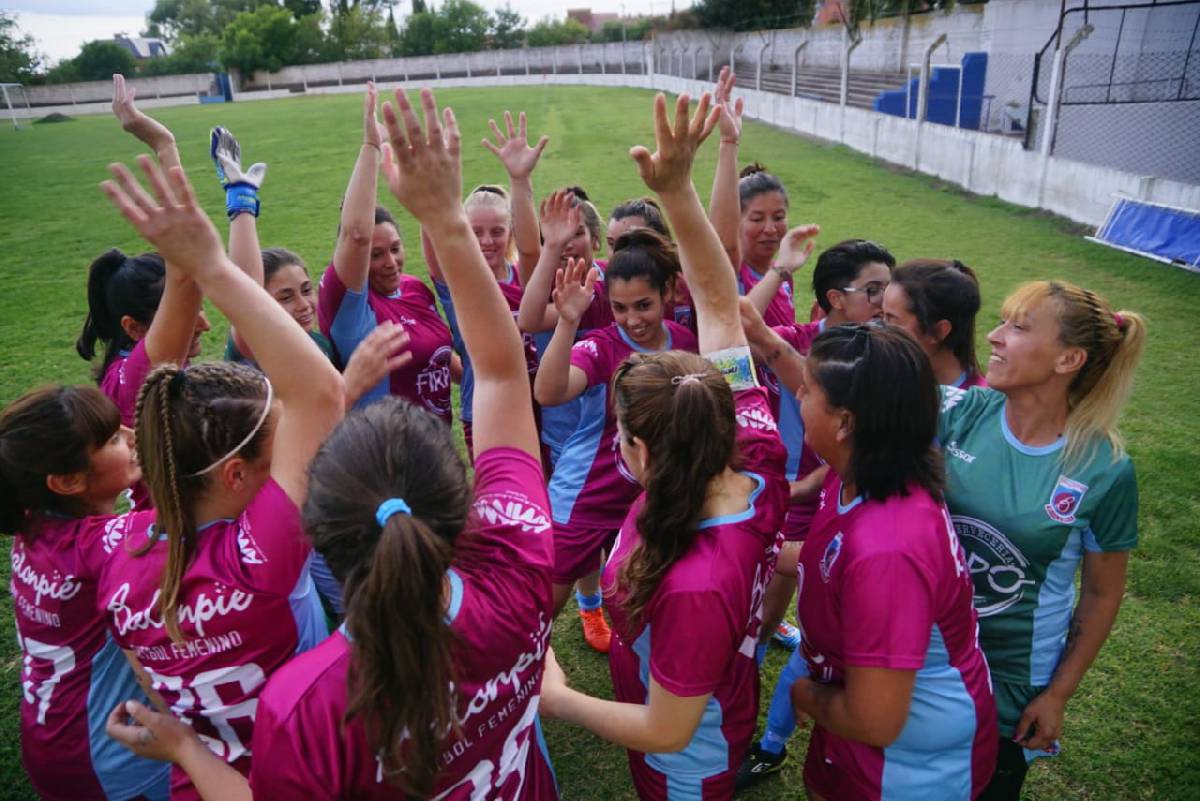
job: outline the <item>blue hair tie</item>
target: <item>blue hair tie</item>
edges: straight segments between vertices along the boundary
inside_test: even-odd
[[[394,515],[399,513],[411,516],[412,511],[409,505],[401,498],[390,498],[379,505],[376,512],[376,520],[381,528],[385,527],[389,519]]]

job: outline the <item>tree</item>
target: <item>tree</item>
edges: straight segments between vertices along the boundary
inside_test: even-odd
[[[35,44],[33,38],[27,34],[21,34],[18,30],[16,21],[8,12],[0,11],[0,82],[29,83],[37,73],[42,60],[33,49]]]
[[[434,53],[435,39],[435,19],[433,14],[425,11],[408,16],[405,26],[401,34],[400,55],[407,57],[428,55]]]
[[[140,74],[146,76],[201,73],[212,71],[219,67],[221,39],[210,32],[194,35],[183,35],[178,38],[171,52],[168,56],[149,59],[141,65]]]
[[[253,11],[262,6],[280,7],[278,0],[156,0],[154,7],[147,16],[148,24],[147,35],[161,37],[173,43],[181,36],[208,33],[222,36],[224,30],[238,14]]]
[[[257,70],[276,71],[286,64],[293,63],[294,48],[297,26],[291,13],[277,5],[261,5],[252,12],[239,12],[225,29],[221,39],[220,58],[226,67],[235,69],[248,76]]]
[[[381,58],[390,53],[388,35],[383,18],[379,11],[366,7],[365,1],[342,13],[335,14],[332,18],[329,33],[329,44],[330,54],[333,58],[344,61]]]
[[[491,18],[486,10],[470,0],[446,0],[439,11],[435,11],[434,42],[434,53],[458,53],[478,51],[484,49],[488,32],[492,24]]]
[[[736,30],[747,30],[807,26],[812,22],[815,8],[815,0],[700,0],[691,8],[700,28],[726,28]]]
[[[125,48],[111,41],[92,41],[83,45],[79,54],[73,60],[77,80],[87,81],[102,80],[110,80],[113,73],[132,74],[137,70],[137,63],[133,55]]]
[[[509,49],[521,47],[525,37],[525,19],[509,5],[505,5],[497,10],[493,16],[491,31],[491,46],[496,49]]]
[[[283,5],[298,21],[305,17],[322,13],[322,5],[321,0],[283,0]]]
[[[545,17],[527,31],[526,43],[531,47],[542,47],[587,42],[589,37],[589,30],[575,19],[567,19],[563,21],[558,21]]]

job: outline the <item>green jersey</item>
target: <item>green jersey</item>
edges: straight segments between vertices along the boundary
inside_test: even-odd
[[[938,438],[945,457],[947,477],[946,499],[960,542],[965,550],[975,589],[974,602],[979,616],[980,641],[994,677],[1000,681],[1037,686],[1049,684],[1063,649],[1075,601],[1074,578],[1084,552],[1130,551],[1137,543],[1137,487],[1132,463],[1126,456],[1114,461],[1109,443],[1100,444],[1086,464],[1065,468],[1062,459],[1065,440],[1037,448],[1023,444],[1011,433],[1005,418],[1005,394],[983,387],[962,390],[944,386]]]
[[[257,364],[240,352],[235,343],[231,333],[227,338],[224,356],[224,361],[231,361],[257,368]],[[328,339],[316,331],[309,331],[308,334],[321,351],[337,366],[332,346]]]

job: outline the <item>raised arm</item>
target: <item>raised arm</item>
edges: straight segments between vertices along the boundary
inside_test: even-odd
[[[504,118],[507,133],[502,132],[494,120],[489,120],[489,126],[497,142],[483,139],[483,146],[498,157],[508,173],[512,229],[518,255],[518,269],[522,287],[527,285],[538,262],[541,250],[538,222],[531,176],[549,139],[544,134],[533,147],[528,146],[526,114],[519,112],[516,128],[510,111],[505,111]]]
[[[543,201],[541,208],[541,231],[544,241],[537,264],[524,290],[518,314],[518,325],[520,330],[531,333],[538,333],[556,328],[558,314],[552,301],[548,303],[563,252],[582,223],[582,216],[571,193],[560,189]]]
[[[313,341],[272,297],[225,256],[217,230],[199,206],[182,168],[175,167],[165,175],[147,156],[138,159],[155,195],[150,197],[124,165],[111,165],[115,181],[105,181],[101,186],[129,223],[159,250],[173,267],[189,276],[242,333],[270,381],[282,408],[274,439],[271,474],[297,505],[302,502],[306,491],[308,463],[343,413],[343,383],[341,377]]]
[[[691,171],[696,151],[716,125],[721,112],[720,106],[709,112],[710,97],[706,92],[700,99],[696,113],[689,121],[689,97],[684,93],[676,102],[674,128],[668,121],[665,97],[659,92],[654,101],[654,118],[657,149],[653,154],[643,146],[633,147],[630,152],[646,185],[659,195],[665,212],[676,235],[682,267],[692,298],[697,319],[700,351],[705,354],[748,344],[740,320],[736,279],[727,265],[727,256],[718,236],[705,215],[691,177]]]
[[[578,397],[587,387],[587,377],[584,371],[570,363],[571,353],[581,317],[591,304],[598,272],[582,259],[572,259],[566,269],[557,270],[554,298],[558,319],[553,335],[540,361],[534,385],[534,398],[545,407],[559,405]]]
[[[477,454],[494,447],[514,447],[538,458],[539,448],[522,341],[499,287],[486,264],[461,203],[462,181],[459,131],[451,108],[444,111],[444,130],[432,91],[421,90],[425,127],[424,132],[404,91],[396,91],[396,108],[385,102],[383,112],[392,153],[384,168],[390,190],[428,232],[456,308],[460,331],[475,372],[473,436]]]
[[[820,232],[820,227],[814,223],[795,227],[788,232],[781,243],[776,261],[763,277],[746,295],[760,314],[764,313],[773,298],[783,284],[794,277],[795,273],[806,263],[812,252],[815,245],[815,236]]]
[[[122,74],[113,74],[113,94],[112,109],[125,131],[131,134],[151,148],[164,170],[182,165],[174,136],[166,126],[137,109],[135,104],[136,88],[126,85],[125,78]]]
[[[769,368],[788,391],[795,395],[803,384],[803,374],[804,358],[788,341],[764,322],[760,312],[755,308],[749,298],[740,298],[740,308],[744,332],[757,360]]]
[[[188,358],[202,304],[202,293],[189,278],[175,270],[168,270],[158,310],[145,336],[145,348],[148,360],[154,365],[169,362],[182,363]],[[123,129],[148,146],[154,153],[163,170],[180,166],[180,159],[174,135],[166,126],[137,109],[135,104],[136,88],[126,85],[124,75],[114,73],[112,109]]]
[[[730,264],[735,271],[739,269],[741,264],[739,231],[741,214],[738,187],[738,171],[737,164],[742,127],[743,99],[739,97],[735,102],[731,99],[736,78],[731,68],[723,67],[716,84],[714,101],[724,109],[719,122],[720,139],[717,162],[709,206],[709,218],[728,256]]]
[[[380,167],[383,136],[376,118],[377,90],[373,82],[368,82],[363,111],[363,141],[343,201],[339,232],[333,262],[338,278],[346,288],[353,292],[365,292],[369,272],[371,240],[374,228],[374,211],[376,204],[377,171]]]

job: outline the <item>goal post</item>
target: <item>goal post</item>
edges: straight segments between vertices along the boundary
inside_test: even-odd
[[[0,96],[2,96],[15,130],[20,130],[19,122],[15,111],[14,100],[14,96],[19,92],[24,99],[26,108],[31,109],[31,105],[28,94],[25,87],[21,84],[17,83],[0,83]]]

